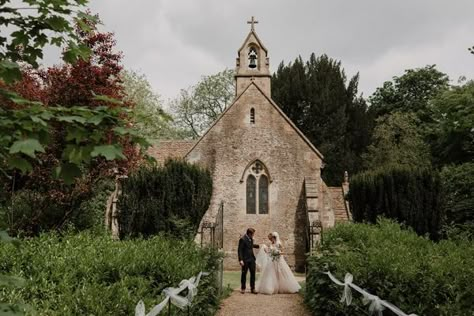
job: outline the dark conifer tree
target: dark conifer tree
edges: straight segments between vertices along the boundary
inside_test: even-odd
[[[359,171],[361,154],[369,143],[367,109],[366,103],[362,98],[357,96],[358,74],[351,78],[348,82],[340,62],[325,55],[318,57],[313,53],[305,64],[300,56],[294,62],[287,65],[281,64],[272,79],[272,97],[289,117],[308,138],[325,156],[326,167],[323,173],[323,177],[329,185],[340,185],[345,169],[351,173]]]

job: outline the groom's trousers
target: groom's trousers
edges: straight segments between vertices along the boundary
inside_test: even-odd
[[[255,283],[256,265],[255,261],[248,261],[250,262],[245,262],[243,268],[242,266],[241,281],[241,289],[245,291],[246,287],[247,271],[251,272],[250,273],[250,286],[251,290],[255,290]]]

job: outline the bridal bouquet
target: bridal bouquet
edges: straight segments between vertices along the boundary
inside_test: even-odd
[[[280,251],[276,249],[272,249],[270,253],[270,258],[271,256],[272,261],[278,260],[279,259],[281,255]]]

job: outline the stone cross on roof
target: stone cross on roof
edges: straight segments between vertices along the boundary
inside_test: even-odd
[[[258,22],[259,21],[255,20],[254,16],[252,16],[250,21],[247,21],[248,24],[251,24],[251,31],[254,31],[254,24],[258,24]]]

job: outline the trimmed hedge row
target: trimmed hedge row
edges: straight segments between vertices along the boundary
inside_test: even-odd
[[[323,316],[364,315],[369,309],[362,304],[361,295],[353,291],[353,302],[350,307],[339,301],[344,288],[334,284],[323,272],[330,271],[340,280],[344,280],[344,276],[348,272],[354,276],[354,283],[370,293],[390,302],[397,306],[406,313],[435,316],[461,316],[474,315],[471,302],[474,295],[474,247],[470,241],[454,241],[445,240],[435,243],[425,238],[417,236],[413,231],[403,229],[397,224],[386,219],[378,221],[376,225],[362,224],[341,224],[328,231],[325,236],[324,243],[317,253],[309,259],[306,284],[305,301],[315,316]],[[388,311],[385,315],[392,315]]]
[[[368,171],[355,175],[351,180],[349,198],[354,221],[375,223],[378,217],[382,216],[394,219],[411,227],[420,235],[428,234],[433,239],[438,239],[444,218],[444,209],[442,205],[442,193],[440,177],[436,171],[425,169],[413,169],[401,166],[389,166],[373,171]]]
[[[67,234],[63,236],[51,233],[45,234],[37,238],[22,241],[18,249],[13,244],[0,243],[0,274],[7,274],[25,278],[27,281],[25,287],[14,289],[0,287],[0,302],[21,303],[30,304],[36,311],[38,315],[115,315],[133,315],[135,307],[141,298],[148,309],[165,299],[160,292],[168,286],[176,287],[181,280],[196,275],[201,271],[214,272],[217,268],[219,256],[215,251],[199,249],[193,242],[184,242],[157,236],[146,240],[140,239],[121,241],[113,241],[106,235],[96,236],[89,232],[83,232],[78,234]],[[215,274],[201,278],[198,295],[193,302],[192,315],[212,315],[219,305],[218,290]]]
[[[119,215],[119,222],[121,237],[128,236],[151,236],[161,232],[174,237],[186,239],[193,239],[197,232],[201,220],[209,206],[212,193],[212,179],[209,171],[184,161],[176,160],[168,160],[164,166],[152,167],[143,167],[130,175],[123,182],[122,193],[118,201]]]

